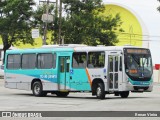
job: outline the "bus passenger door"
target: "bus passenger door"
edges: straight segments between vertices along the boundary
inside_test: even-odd
[[[121,69],[123,68],[120,68],[121,64],[120,62],[121,60],[121,56],[119,55],[109,55],[108,58],[109,63],[108,64],[108,68],[109,74],[108,72],[109,87],[109,91],[118,91],[119,89],[119,84],[121,80],[122,82],[122,74]]]
[[[68,90],[69,88],[70,71],[69,73],[70,70],[70,57],[68,56],[63,57],[65,56],[61,57],[63,56],[59,57],[59,90]]]

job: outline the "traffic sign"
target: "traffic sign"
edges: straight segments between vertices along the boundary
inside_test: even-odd
[[[32,29],[32,38],[39,38],[39,29]]]

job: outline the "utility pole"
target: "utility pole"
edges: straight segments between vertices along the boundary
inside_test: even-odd
[[[47,34],[47,30],[48,24],[49,22],[53,22],[53,16],[51,15],[49,15],[49,4],[52,3],[56,3],[56,10],[58,5],[58,0],[55,1],[57,2],[51,2],[50,0],[46,0],[44,1],[39,1],[39,3],[42,2],[42,3],[46,3],[46,10],[45,14],[42,15],[42,20],[44,23],[45,24],[44,29],[43,43],[43,45],[46,45]]]
[[[55,16],[58,17],[58,0],[56,0],[56,7],[55,12]]]
[[[59,23],[58,21],[59,26],[58,39],[60,45],[62,42],[61,38],[62,40],[61,36],[61,30],[62,22],[61,24],[62,20],[62,0],[60,0],[60,1],[59,5],[60,3],[59,8]]]
[[[47,33],[47,27],[48,23],[46,22],[45,22],[44,35],[43,41],[43,45],[46,45]],[[46,9],[47,21],[48,19],[48,15],[49,7],[48,9],[49,5],[49,0],[47,0]]]

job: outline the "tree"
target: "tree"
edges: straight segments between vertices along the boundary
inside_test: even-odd
[[[104,10],[105,9],[103,3],[102,5],[102,0],[63,0],[64,7],[66,14],[67,15],[62,18],[62,35],[64,39],[65,43],[79,44],[96,45],[100,44],[107,45],[115,45],[118,41],[116,33],[116,31],[123,31],[120,27],[120,25],[123,23],[120,21],[120,17],[118,14],[114,17],[110,16],[106,16],[102,15],[102,14]],[[54,32],[54,37],[56,41],[58,35],[58,31],[56,29]],[[56,24],[54,25],[58,26],[58,22],[57,25]]]
[[[31,7],[35,4],[33,0],[2,0],[4,1],[0,1],[0,36],[2,37],[2,41],[4,46],[3,48],[4,52],[12,46],[10,45],[17,44],[20,42],[27,43],[34,44],[34,42],[31,36],[32,23],[32,19],[31,19],[33,12],[33,7]]]

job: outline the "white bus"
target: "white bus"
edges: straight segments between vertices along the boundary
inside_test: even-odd
[[[61,96],[65,97],[71,92],[79,92],[83,91],[90,92],[95,95],[100,99],[104,99],[106,94],[114,94],[123,98],[127,98],[130,91],[135,92],[151,92],[153,87],[152,83],[153,83],[152,75],[153,71],[151,54],[149,49],[145,48],[141,48],[130,46],[125,46],[121,47],[115,46],[107,47],[109,46],[99,46],[73,45],[53,45],[55,46],[44,47],[37,49],[11,50],[6,52],[5,63],[6,63],[4,67],[5,71],[5,87],[10,88],[20,89],[31,90],[35,96],[45,96],[49,93],[56,94],[57,96]]]

